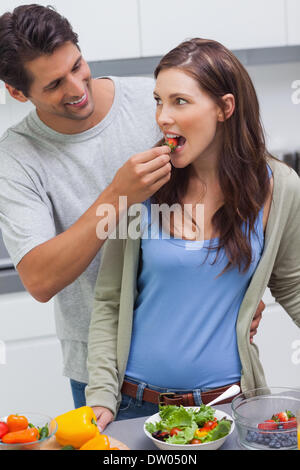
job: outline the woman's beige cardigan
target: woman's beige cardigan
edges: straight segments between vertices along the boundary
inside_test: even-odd
[[[273,172],[273,199],[265,232],[265,242],[263,254],[247,290],[239,311],[236,327],[239,353],[242,365],[241,384],[242,390],[265,386],[265,378],[260,360],[257,346],[249,341],[250,323],[266,288],[270,288],[272,294],[300,328],[300,180],[297,174],[280,161],[270,159],[269,164]],[[134,304],[137,293],[137,276],[140,252],[140,239],[108,239],[104,245],[102,261],[95,289],[95,297],[89,332],[88,359],[89,383],[86,389],[86,397],[88,406],[105,406],[116,415],[121,397],[120,391],[125,373],[130,347]],[[152,354],[149,350],[149,361]]]

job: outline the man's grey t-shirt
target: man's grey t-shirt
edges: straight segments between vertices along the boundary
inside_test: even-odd
[[[133,155],[151,148],[159,139],[161,135],[155,121],[155,102],[153,98],[154,81],[150,78],[138,77],[125,78],[111,77],[115,85],[115,94],[113,104],[108,114],[98,125],[82,133],[69,135],[59,133],[51,129],[40,120],[35,110],[18,124],[7,130],[0,140],[0,224],[5,244],[15,266],[29,251],[68,229],[93,204],[100,194],[111,182],[118,169]],[[101,255],[101,249],[82,275],[56,295],[54,299],[55,317],[58,337],[61,341],[64,361],[64,374],[72,379],[84,382],[88,381],[86,365],[88,330],[94,295],[94,288],[99,268]]]

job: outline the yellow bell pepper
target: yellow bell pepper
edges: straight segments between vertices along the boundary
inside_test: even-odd
[[[100,434],[97,425],[97,419],[91,407],[84,406],[55,417],[58,427],[56,434],[56,440],[63,446],[70,445],[75,448],[79,448],[98,434]]]
[[[87,442],[82,446],[81,446],[79,450],[108,450],[110,449],[110,445],[109,440],[107,436],[103,434],[97,434],[96,436]]]
[[[207,431],[202,431],[199,429],[198,428],[195,432],[194,436],[197,438],[201,438],[205,437],[208,433]]]

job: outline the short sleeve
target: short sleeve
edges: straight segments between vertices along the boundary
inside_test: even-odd
[[[0,225],[5,245],[15,267],[27,253],[37,246],[47,241],[56,235],[51,203],[42,185],[38,175],[33,173],[14,158],[0,152]]]

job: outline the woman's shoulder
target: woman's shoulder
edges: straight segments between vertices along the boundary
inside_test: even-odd
[[[298,173],[282,161],[274,157],[268,157],[267,162],[272,171],[274,182],[274,186],[280,187],[283,191],[284,188],[289,194],[295,193],[300,195],[300,179]]]

